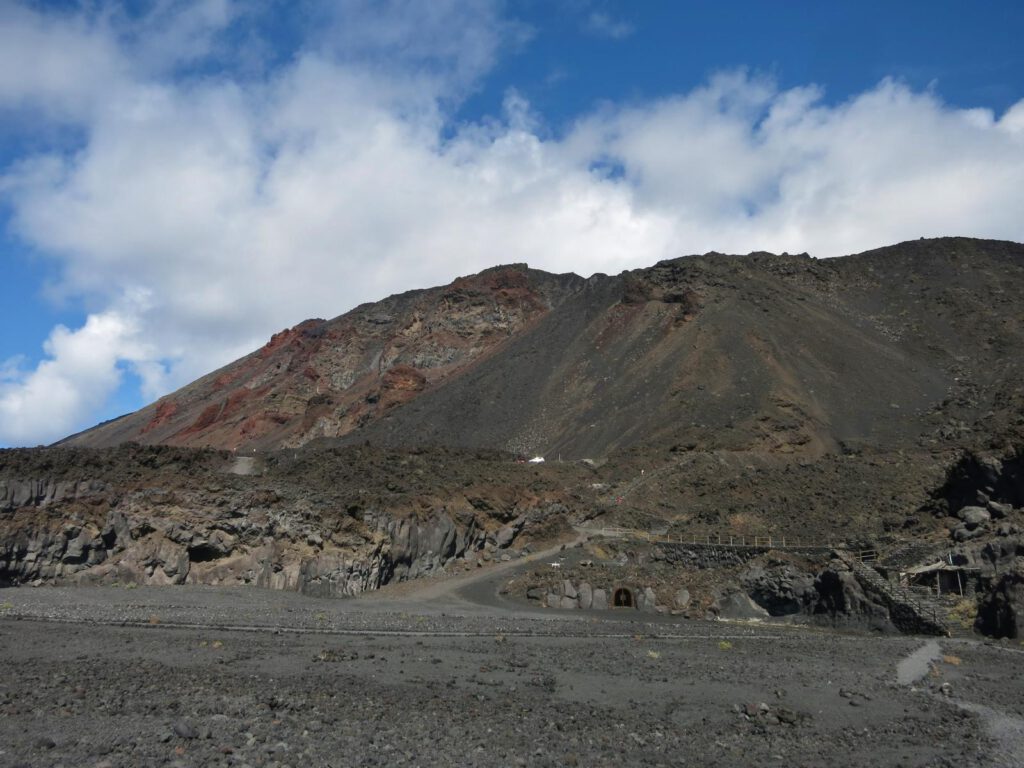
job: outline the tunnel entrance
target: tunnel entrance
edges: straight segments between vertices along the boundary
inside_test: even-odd
[[[624,607],[631,608],[635,607],[635,602],[632,591],[630,589],[623,587],[619,587],[614,590],[613,595],[613,607]]]

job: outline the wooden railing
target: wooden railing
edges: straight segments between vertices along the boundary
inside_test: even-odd
[[[809,549],[828,550],[837,546],[831,542],[809,541],[782,535],[763,535],[711,534],[671,534],[616,527],[606,527],[594,528],[581,526],[576,529],[583,533],[611,538],[626,538],[657,543],[690,544],[695,545],[766,549]]]

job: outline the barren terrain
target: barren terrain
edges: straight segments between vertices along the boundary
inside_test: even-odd
[[[826,261],[784,254],[687,256],[616,276],[551,275],[514,264],[363,306],[331,321],[309,320],[275,335],[266,346],[147,407],[46,448],[0,451],[0,588],[0,720],[0,765],[253,765],[578,765],[1015,766],[1024,750],[1024,388],[1024,245],[944,237]]]
[[[472,574],[425,598],[414,593],[387,600],[331,601],[261,590],[209,588],[41,588],[5,592],[0,647],[11,674],[0,685],[0,758],[6,765],[338,765],[597,765],[1006,766],[1019,764],[1024,693],[1018,646],[949,640],[939,642],[721,622],[695,622],[613,610],[600,616],[525,609],[494,594],[501,577]]]

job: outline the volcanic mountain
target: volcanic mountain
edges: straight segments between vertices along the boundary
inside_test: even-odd
[[[274,335],[264,347],[139,411],[66,439],[67,444],[102,447],[127,442],[259,450],[338,442],[396,446],[435,445],[576,458],[597,457],[625,449],[722,450],[815,455],[1011,440],[1024,434],[1021,352],[1024,348],[1024,246],[1010,242],[946,238],[914,241],[842,258],[820,260],[804,255],[770,254],[686,256],[615,276],[553,275],[517,264],[497,267],[440,287],[397,295],[329,320],[308,320]]]

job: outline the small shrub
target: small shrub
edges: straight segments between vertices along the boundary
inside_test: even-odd
[[[949,611],[948,616],[950,620],[965,629],[969,629],[973,627],[977,617],[978,607],[975,601],[965,599],[960,601]]]
[[[733,645],[730,641],[726,640],[721,640],[718,644],[718,649],[725,651],[732,649]]]

